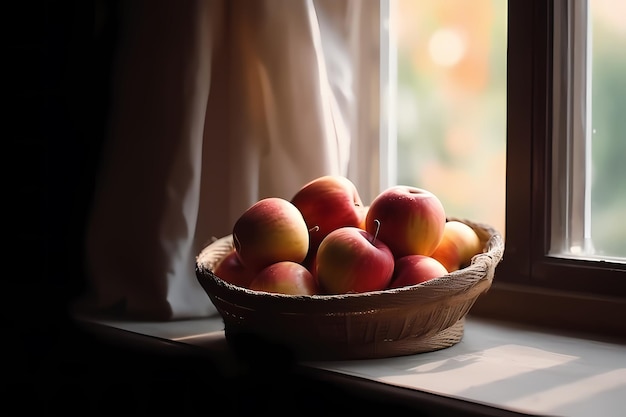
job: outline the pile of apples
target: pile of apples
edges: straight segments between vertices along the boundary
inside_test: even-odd
[[[353,182],[346,177],[329,175],[317,178],[304,185],[290,200],[277,197],[264,198],[251,206],[239,217],[232,229],[233,250],[216,265],[214,272],[221,279],[234,285],[260,291],[293,295],[340,294],[369,292],[418,284],[468,266],[472,257],[483,250],[479,237],[469,225],[458,221],[447,221],[444,207],[436,195],[424,189],[403,185],[392,186],[375,197],[369,205],[364,205]]]

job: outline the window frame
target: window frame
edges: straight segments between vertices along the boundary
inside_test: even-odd
[[[592,260],[558,258],[550,255],[552,179],[552,111],[554,0],[508,0],[507,100],[506,213],[505,250],[502,262],[497,267],[494,282],[490,291],[480,298],[472,312],[479,315],[509,319],[554,327],[621,336],[626,335],[626,326],[621,318],[626,313],[626,265]]]

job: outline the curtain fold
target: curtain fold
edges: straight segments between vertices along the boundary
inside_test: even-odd
[[[78,304],[81,310],[96,312],[112,311],[128,317],[162,320],[207,316],[217,312],[195,278],[195,256],[213,238],[229,234],[237,217],[255,201],[271,195],[289,199],[302,184],[320,175],[348,173],[355,99],[353,75],[355,67],[349,47],[355,44],[350,24],[360,9],[358,1],[267,0],[194,0],[176,1],[125,1],[112,93],[112,113],[86,237],[87,272],[91,290]]]

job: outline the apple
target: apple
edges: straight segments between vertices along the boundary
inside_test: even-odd
[[[254,271],[247,268],[241,263],[234,249],[223,257],[221,261],[215,266],[214,274],[221,279],[231,284],[242,287],[248,287],[255,275]]]
[[[482,245],[479,237],[471,226],[459,221],[451,220],[446,223],[444,229],[444,233],[441,241],[431,256],[436,259],[445,266],[449,273],[467,266],[471,263],[472,257],[482,251]]]
[[[366,230],[366,222],[367,214],[369,209],[369,205],[365,205],[367,206],[363,206],[360,210],[360,221],[358,227],[364,230]]]
[[[281,261],[292,261],[298,263],[303,261],[308,251],[309,243],[309,232],[305,221],[300,211],[288,200],[278,197],[269,197],[260,200],[247,209],[237,220],[233,227],[233,244],[240,262],[247,268],[257,272],[269,265]]]
[[[448,273],[444,265],[432,257],[424,255],[408,255],[395,260],[395,266],[392,280],[388,288],[397,288],[419,284],[444,275]]]
[[[332,231],[341,227],[348,226],[358,227],[362,220],[363,214],[363,203],[356,187],[352,181],[346,177],[338,175],[325,175],[312,180],[301,187],[293,196],[290,201],[300,210],[310,231],[310,252],[313,257],[322,240]]]
[[[388,245],[395,257],[398,258],[409,255],[423,255],[430,256],[435,250],[442,238],[446,221],[445,210],[439,198],[431,192],[417,187],[402,185],[398,185],[388,188],[377,195],[371,203],[366,216],[366,230],[371,233],[379,227],[378,238]]]
[[[252,290],[293,295],[313,295],[320,293],[318,282],[307,268],[301,264],[290,261],[280,261],[266,267],[256,274],[248,287]]]
[[[386,289],[391,280],[394,267],[394,257],[387,245],[370,233],[357,227],[345,226],[334,230],[327,235],[321,243],[318,249],[316,259],[316,275],[323,293],[330,294],[359,293]]]

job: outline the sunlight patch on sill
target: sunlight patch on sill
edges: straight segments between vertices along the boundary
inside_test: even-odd
[[[578,403],[586,399],[594,397],[606,392],[616,391],[619,389],[626,393],[626,368],[621,368],[567,383],[526,396],[517,399],[506,404],[512,407],[522,407],[531,402],[544,409],[553,409],[562,408],[571,403]]]
[[[563,365],[578,359],[576,356],[565,355],[531,347],[513,344],[507,344],[472,353],[423,364],[409,369],[402,375],[393,375],[381,376],[381,380],[395,385],[419,384],[421,379],[430,390],[446,392],[450,394],[460,394],[469,389],[494,384],[494,389],[499,381],[507,380],[527,373],[558,366]]]

